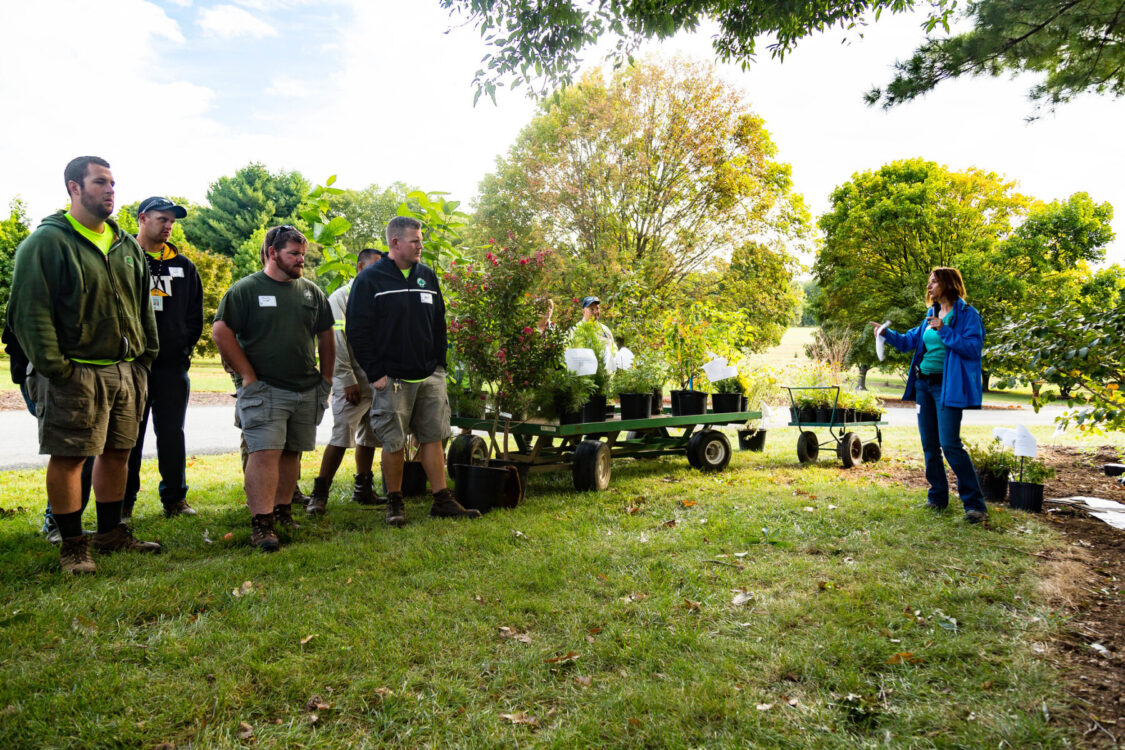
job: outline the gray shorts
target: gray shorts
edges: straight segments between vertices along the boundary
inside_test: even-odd
[[[371,424],[385,451],[393,454],[405,448],[407,434],[413,434],[420,444],[443,441],[451,435],[450,420],[450,411],[446,389],[444,369],[439,368],[424,381],[417,383],[409,383],[389,378],[383,390],[374,390]]]
[[[72,376],[64,381],[54,382],[35,372],[28,383],[30,396],[35,403],[38,423],[40,454],[74,457],[100,455],[105,449],[118,450],[132,449],[136,442],[142,414],[147,397],[147,370],[134,362],[123,362],[105,366],[74,363]]]
[[[361,446],[369,448],[378,448],[380,444],[371,426],[369,416],[373,400],[371,387],[364,379],[356,383],[360,389],[360,399],[355,405],[345,400],[343,388],[333,388],[331,403],[333,426],[329,444],[335,446],[345,448],[353,448],[357,443]]]
[[[331,387],[326,381],[320,381],[316,387],[303,392],[297,392],[275,387],[259,380],[239,389],[235,415],[241,424],[243,434],[249,454],[264,450],[284,450],[294,452],[310,451],[315,449],[316,439],[316,428],[323,417]]]

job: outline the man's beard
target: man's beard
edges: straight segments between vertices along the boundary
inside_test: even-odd
[[[80,201],[83,207],[91,214],[103,220],[109,218],[112,213],[112,208],[107,209],[104,203],[100,199],[96,199],[90,194],[83,190],[80,195]]]

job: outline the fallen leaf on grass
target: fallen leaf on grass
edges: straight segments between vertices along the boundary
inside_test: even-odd
[[[213,543],[209,536],[209,533],[207,529],[205,529],[202,536],[204,543],[209,544]]]
[[[590,687],[592,684],[592,678],[588,676],[580,675],[574,678],[575,683],[583,687]]]
[[[392,690],[386,687],[382,687],[375,689],[374,693],[382,699],[386,699],[394,694]]]
[[[662,522],[662,527],[671,528],[675,528],[678,522],[675,518]]]
[[[822,591],[832,590],[835,589],[835,584],[830,581],[818,581],[818,589]]]
[[[300,644],[305,645],[307,644],[316,637],[316,634],[310,634],[300,639]]]
[[[500,718],[514,725],[525,725],[535,727],[539,727],[539,722],[537,718],[522,711],[509,714],[501,714]]]
[[[815,512],[816,510],[814,507],[810,506],[804,506],[803,509],[806,512]]]
[[[305,710],[309,712],[328,710],[331,707],[318,695],[314,695],[305,703]]]
[[[688,599],[683,599],[682,606],[690,612],[701,612],[701,602],[695,601]]]
[[[920,664],[924,662],[923,658],[917,656],[911,652],[899,652],[894,654],[886,660],[886,664],[894,665],[906,663],[907,664]]]
[[[783,698],[789,706],[794,707],[798,706],[800,702],[798,698],[794,697],[783,697]]]
[[[499,634],[502,638],[515,640],[529,645],[532,641],[531,637],[525,633],[521,633],[509,627],[502,626],[498,628]]]
[[[306,719],[310,725],[314,725],[318,723],[320,718],[318,714],[314,713],[311,713],[307,715]]]
[[[642,592],[635,592],[622,597],[622,601],[629,602],[637,601],[642,600],[647,597],[647,594]]]
[[[753,600],[753,594],[745,591],[737,591],[731,602],[733,606],[743,606],[745,605]]]
[[[231,595],[237,598],[245,596],[249,594],[253,591],[253,583],[248,580],[242,583],[238,588],[232,590]]]
[[[527,539],[526,535],[522,532],[518,530],[514,530],[513,533],[516,538],[522,538]]]
[[[570,663],[575,661],[582,655],[577,652],[569,651],[565,655],[549,658],[544,660],[544,663],[555,664],[553,663],[561,664]]]
[[[760,711],[767,711],[773,708],[773,703],[769,703],[756,704],[756,709]]]
[[[608,582],[609,580],[608,576],[604,574],[600,573],[596,575],[598,579],[603,581]]]
[[[603,628],[597,627],[593,627],[587,630],[589,635],[593,636],[601,633]]]
[[[248,739],[253,736],[254,730],[252,726],[245,722],[240,722],[238,730],[236,732],[236,737],[239,739]]]
[[[631,717],[627,720],[630,725],[635,727],[640,726],[641,723],[639,719],[635,717]]]
[[[152,750],[175,750],[175,744],[171,742],[163,742],[153,746]]]

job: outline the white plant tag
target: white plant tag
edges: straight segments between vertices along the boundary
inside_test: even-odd
[[[596,373],[597,369],[597,358],[593,350],[588,348],[573,348],[565,350],[564,355],[565,364],[569,372],[581,376],[592,375]]]

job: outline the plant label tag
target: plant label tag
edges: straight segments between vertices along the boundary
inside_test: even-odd
[[[150,298],[152,302],[152,306],[154,311],[159,312],[163,311],[163,296],[154,296]]]
[[[553,433],[556,431],[554,426],[546,425],[542,425],[539,429],[543,432],[548,432]]]
[[[258,299],[260,307],[277,307],[276,297],[272,295],[259,295]]]
[[[920,405],[916,404],[915,410],[916,414],[920,414],[921,410],[921,409]]]
[[[433,293],[423,292],[421,294],[421,300],[423,304],[433,304]]]
[[[168,269],[171,277],[176,278],[184,278],[184,269],[181,267],[172,267]]]

